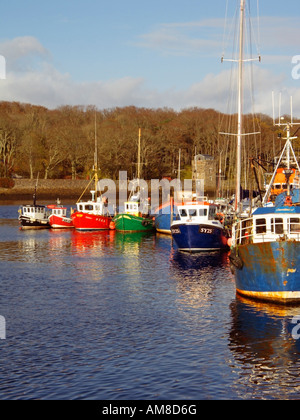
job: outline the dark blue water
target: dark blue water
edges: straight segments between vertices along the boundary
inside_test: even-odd
[[[293,317],[300,316],[300,308],[284,308],[242,300],[236,297],[234,281],[230,271],[227,253],[192,255],[179,253],[169,237],[149,234],[122,235],[115,232],[79,233],[72,231],[20,231],[17,219],[17,206],[0,206],[0,315],[6,319],[6,340],[0,340],[0,399],[53,399],[148,400],[253,399],[298,399],[300,395],[299,361],[300,341],[292,337]]]

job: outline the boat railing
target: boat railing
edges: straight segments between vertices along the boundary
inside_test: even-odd
[[[289,240],[300,241],[300,218],[289,218],[276,217],[268,218],[262,218],[258,219],[251,218],[240,220],[233,226],[232,237],[233,244],[240,245],[244,245],[254,243],[273,242],[283,240]]]

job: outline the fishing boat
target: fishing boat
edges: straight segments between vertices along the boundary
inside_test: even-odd
[[[25,230],[26,229],[41,229],[50,228],[50,225],[48,217],[49,215],[46,206],[40,205],[34,203],[31,205],[24,205],[20,207],[19,212],[19,221],[21,225],[21,229]]]
[[[71,216],[72,221],[75,228],[80,231],[91,231],[106,230],[110,229],[112,218],[109,212],[107,198],[101,194],[99,187],[98,172],[98,162],[96,121],[95,117],[95,151],[94,156],[93,177],[79,199],[76,204],[77,208],[75,212]],[[82,198],[93,181],[94,183],[94,190],[89,191],[92,195],[91,200],[85,201],[81,201]]]
[[[232,272],[234,272],[237,294],[251,298],[283,304],[300,303],[300,204],[299,189],[291,187],[291,177],[295,170],[300,170],[292,145],[292,140],[297,137],[291,136],[291,129],[295,124],[291,116],[291,123],[283,123],[281,117],[276,125],[280,127],[284,124],[286,132],[285,145],[273,174],[269,187],[264,196],[261,206],[257,208],[246,218],[242,218],[237,205],[236,220],[232,227],[232,234],[230,258]],[[238,127],[236,191],[238,197],[241,178],[241,155],[242,121],[242,106],[243,92],[242,88],[243,70],[243,40],[245,5],[245,0],[241,0],[240,15],[240,45],[239,68],[239,122]],[[286,191],[278,195],[274,203],[271,199],[271,192],[276,175],[280,166],[286,166],[283,172],[285,179]]]
[[[19,209],[19,217],[18,219],[22,230],[29,229],[46,229],[50,228],[49,218],[49,213],[45,205],[37,205],[37,188],[38,180],[37,180],[33,196],[33,204],[29,205],[22,205]]]
[[[153,218],[149,216],[149,203],[144,200],[141,197],[140,191],[136,191],[139,186],[139,179],[132,181],[132,189],[128,200],[124,204],[124,211],[116,215],[113,219],[113,227],[118,231],[125,233],[152,231],[156,230]]]
[[[106,199],[102,197],[96,197],[96,190],[91,191],[92,196],[91,200],[76,203],[77,209],[71,216],[73,223],[74,227],[78,230],[84,231],[103,230],[110,229],[110,225],[112,218],[108,210],[107,206]]]
[[[74,228],[74,226],[72,218],[67,216],[67,207],[61,206],[59,200],[58,200],[57,204],[52,205],[48,205],[47,208],[51,210],[51,214],[49,216],[49,221],[51,228],[55,229],[59,229]]]
[[[276,302],[285,304],[290,303],[300,303],[300,190],[296,188],[291,188],[290,177],[294,173],[294,169],[299,170],[299,165],[295,168],[291,168],[289,159],[285,172],[287,190],[279,195],[273,204],[270,200],[270,193],[273,186],[272,182],[263,199],[262,207],[257,208],[248,219],[239,220],[233,225],[231,251],[230,258],[232,271],[235,275],[237,293],[246,297]],[[288,124],[285,150],[287,158],[292,155],[296,158],[292,147],[290,131],[293,124]],[[276,179],[277,167],[272,178]]]
[[[155,230],[154,220],[149,215],[149,200],[141,194],[140,183],[140,161],[141,139],[141,129],[139,129],[138,146],[138,162],[137,179],[131,180],[131,191],[129,195],[128,201],[124,202],[124,210],[114,217],[111,227],[121,232],[126,233],[153,231]]]
[[[224,215],[219,213],[218,212],[218,205],[205,200],[200,202],[198,201],[188,203],[178,206],[178,215],[171,225],[171,230],[172,236],[179,250],[191,252],[212,251],[216,251],[224,249],[228,247],[228,234],[224,224]]]
[[[154,220],[156,231],[159,233],[167,234],[171,235],[172,234],[171,230],[171,226],[178,213],[177,208],[177,204],[174,203],[174,199],[175,198],[171,197],[169,202],[164,203],[157,208],[155,209],[154,216]]]

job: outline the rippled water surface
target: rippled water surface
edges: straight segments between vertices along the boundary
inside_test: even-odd
[[[6,320],[6,339],[0,340],[0,399],[110,399],[147,400],[252,399],[300,399],[299,361],[300,343],[292,334],[296,327],[293,316],[300,316],[300,308],[284,308],[242,300],[236,297],[234,281],[230,271],[227,253],[191,255],[179,253],[169,236],[135,234],[125,235],[114,232],[81,233],[74,231],[20,231],[17,219],[17,205],[2,205],[0,211],[0,314]]]

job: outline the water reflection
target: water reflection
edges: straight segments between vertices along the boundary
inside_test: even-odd
[[[85,252],[90,252],[100,254],[114,243],[115,231],[110,230],[81,232],[76,230],[71,231],[71,245],[73,250],[75,254],[79,256],[83,256]]]
[[[234,357],[234,370],[240,376],[235,386],[237,392],[243,398],[255,398],[286,399],[300,398],[300,379],[298,375],[300,364],[300,341],[293,338],[292,332],[295,325],[292,321],[294,316],[300,316],[300,307],[283,307],[270,304],[255,302],[238,296],[230,306],[232,319],[229,347]]]
[[[228,253],[222,252],[211,253],[211,252],[195,254],[185,253],[178,251],[176,248],[171,255],[171,264],[170,269],[171,275],[176,281],[178,294],[181,298],[181,303],[194,307],[199,307],[211,301],[218,287],[218,284],[228,275],[229,267]]]
[[[146,243],[148,247],[154,246],[155,242],[155,235],[151,232],[138,232],[126,233],[116,232],[115,238],[115,242],[119,250],[126,253],[131,254],[139,254],[140,250],[143,251],[143,244]]]

